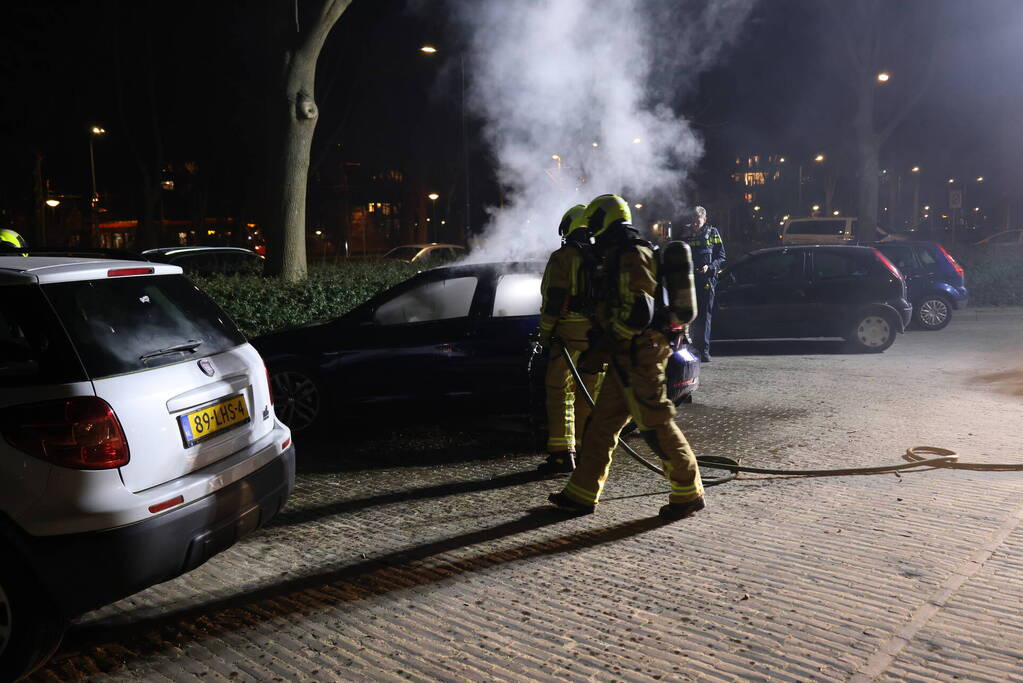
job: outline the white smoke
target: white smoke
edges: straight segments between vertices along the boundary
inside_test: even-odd
[[[754,0],[724,0],[688,3],[669,0],[464,0],[456,4],[458,17],[468,29],[471,43],[465,65],[469,79],[469,105],[483,121],[485,138],[492,149],[503,197],[501,206],[489,208],[490,223],[473,245],[473,262],[544,258],[558,245],[557,226],[564,212],[573,204],[585,204],[601,193],[620,193],[633,207],[634,224],[646,228],[657,219],[677,220],[685,202],[688,177],[704,151],[700,139],[684,118],[671,109],[699,73],[709,67],[743,24]]]

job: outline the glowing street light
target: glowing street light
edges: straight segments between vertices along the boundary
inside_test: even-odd
[[[642,141],[640,137],[637,137],[632,140],[633,145],[634,144],[640,144]]]
[[[890,79],[890,73],[883,71],[877,74],[877,81],[881,83],[887,83]]]
[[[840,211],[838,210],[834,210],[833,213],[834,216],[836,216],[840,215]]]
[[[816,204],[815,203],[812,207],[812,210],[815,212],[820,210],[820,206]]]
[[[814,161],[819,163],[824,161],[825,160],[825,156],[823,154],[819,154],[814,157]]]
[[[779,163],[785,163],[786,160],[785,157],[779,157]]]
[[[920,167],[918,166],[914,166],[910,169],[912,173],[919,173],[920,169]]]
[[[922,208],[926,211],[929,211],[931,207],[928,205],[926,205]]]
[[[60,205],[60,201],[56,199],[49,199],[45,200],[45,204],[51,208],[55,208]]]
[[[976,178],[976,182],[980,183],[984,182],[984,177],[982,176],[980,176]]]
[[[439,197],[440,196],[436,193],[431,193],[426,196],[431,200],[436,201]]]
[[[953,184],[955,183],[955,179],[953,178],[949,178],[948,181],[949,184]]]
[[[760,211],[761,209],[762,208],[758,205],[757,205],[753,207],[753,211],[756,212]]]
[[[591,143],[593,148],[597,148],[599,147],[599,143],[595,141]]]
[[[641,203],[636,203],[635,205],[634,203],[634,208],[638,209],[642,209],[643,208],[643,204]]]
[[[423,45],[420,49],[421,52],[428,54],[434,54],[438,51],[434,46],[427,44],[428,45]]]

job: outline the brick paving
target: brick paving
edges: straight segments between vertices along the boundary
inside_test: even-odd
[[[708,491],[708,509],[685,521],[664,525],[654,515],[666,496],[664,484],[623,455],[616,458],[604,500],[594,516],[566,519],[542,505],[559,482],[536,480],[528,472],[539,462],[526,435],[491,423],[458,429],[442,425],[410,426],[376,436],[370,428],[332,443],[298,444],[302,468],[294,498],[273,527],[260,531],[192,573],[81,618],[38,680],[256,681],[275,680],[520,680],[1023,681],[1023,473],[938,470],[894,475],[802,479],[752,475]],[[806,468],[895,463],[908,445],[930,444],[954,448],[969,462],[1023,462],[1023,403],[972,381],[975,374],[1023,357],[1023,310],[970,311],[942,332],[905,334],[882,356],[846,355],[828,343],[725,345],[704,372],[704,387],[679,420],[698,453],[742,454],[750,465]]]

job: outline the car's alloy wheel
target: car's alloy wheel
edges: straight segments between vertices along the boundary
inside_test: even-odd
[[[950,305],[942,298],[937,297],[924,300],[918,305],[916,314],[917,320],[921,328],[928,330],[938,330],[943,328],[948,325],[951,315]]]
[[[320,390],[315,381],[306,373],[296,370],[282,370],[271,374],[271,384],[273,392],[275,411],[280,419],[295,432],[301,432],[313,426],[321,416],[322,400]]]
[[[872,314],[863,317],[859,322],[855,331],[855,338],[859,345],[865,349],[873,351],[886,349],[891,343],[894,331],[890,323],[883,315]]]
[[[11,640],[13,627],[12,620],[12,611],[10,602],[1,582],[0,585],[0,657],[2,657]]]

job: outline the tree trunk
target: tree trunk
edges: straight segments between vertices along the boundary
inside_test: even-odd
[[[273,161],[276,171],[272,175],[274,197],[269,227],[274,231],[273,249],[269,255],[268,272],[293,283],[307,276],[306,244],[306,201],[311,145],[318,116],[314,95],[316,64],[324,41],[338,19],[350,4],[352,0],[317,0],[314,19],[305,28],[299,25],[298,4],[295,0],[294,33],[284,54],[282,87],[273,106],[277,112],[275,117],[280,135],[278,150]]]

